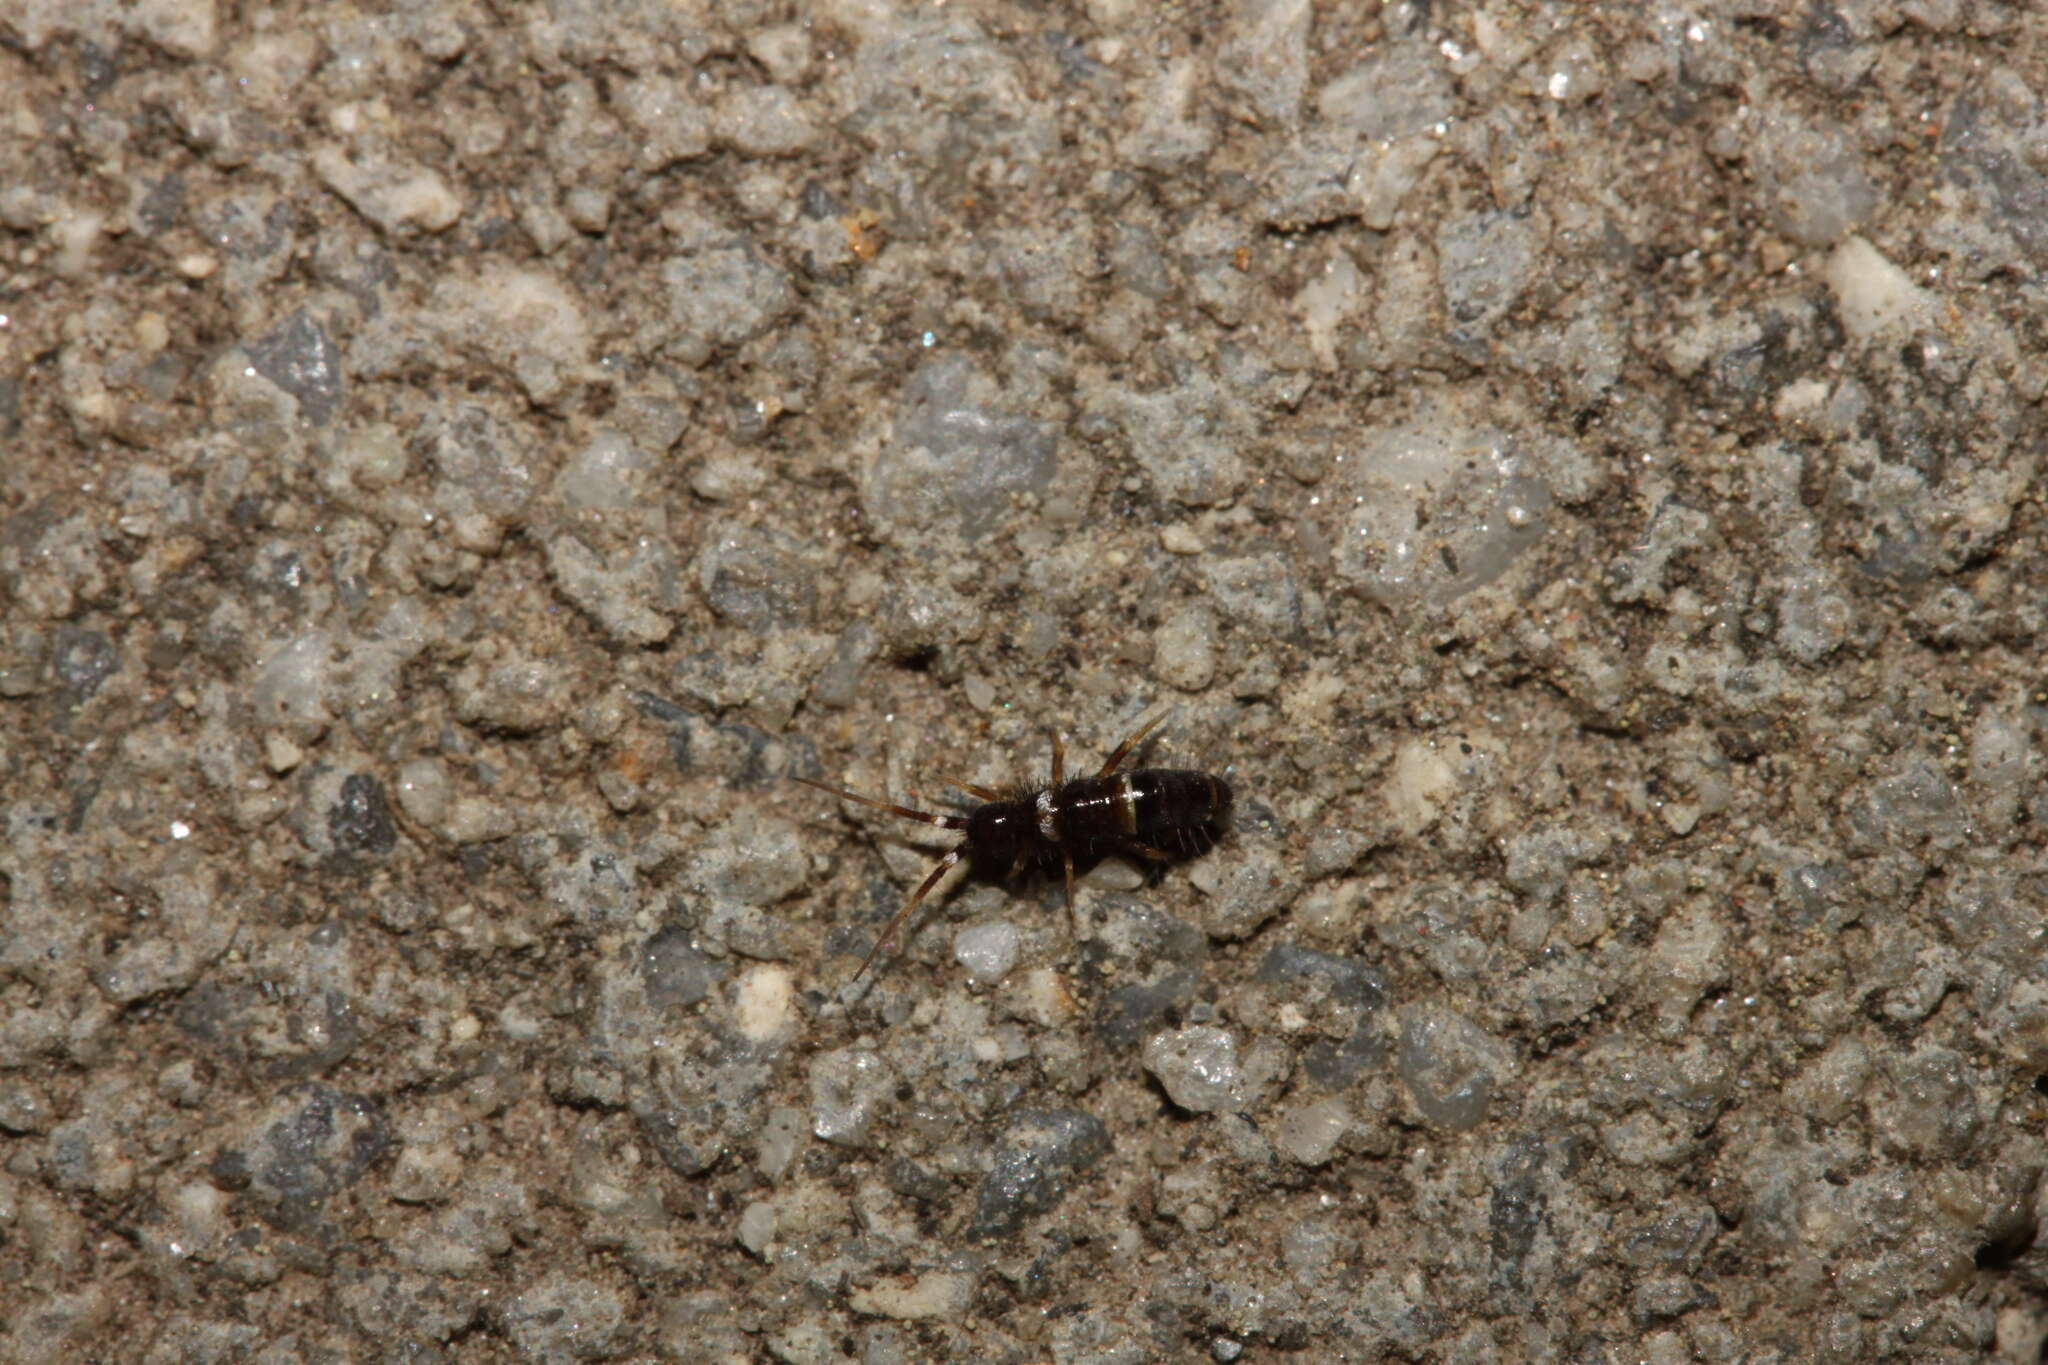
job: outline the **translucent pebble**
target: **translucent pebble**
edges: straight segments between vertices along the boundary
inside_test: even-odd
[[[874,1116],[892,1091],[895,1082],[881,1056],[861,1049],[844,1049],[819,1055],[812,1060],[809,1077],[813,1134],[822,1140],[844,1146],[865,1145]]]
[[[312,631],[302,634],[266,659],[259,669],[251,693],[257,718],[265,724],[293,724],[324,730],[328,717],[325,697],[332,654],[332,640],[326,631]]]
[[[1318,1165],[1330,1159],[1352,1118],[1348,1105],[1336,1097],[1325,1097],[1291,1107],[1273,1127],[1270,1135],[1275,1147],[1288,1157],[1305,1165]]]
[[[1234,1112],[1244,1107],[1247,1086],[1235,1038],[1228,1030],[1212,1026],[1198,1026],[1156,1034],[1146,1042],[1144,1067],[1155,1075],[1176,1105],[1196,1113]]]
[[[773,1205],[766,1201],[755,1201],[747,1206],[741,1216],[736,1235],[738,1243],[756,1257],[765,1259],[776,1234],[776,1213]]]
[[[1496,1079],[1489,1054],[1499,1050],[1474,1023],[1449,1010],[1418,1006],[1403,1012],[1398,1061],[1400,1072],[1416,1104],[1427,1120],[1458,1132],[1475,1128],[1485,1119]]]
[[[1528,458],[1498,432],[1424,429],[1388,431],[1347,462],[1344,480],[1331,486],[1331,495],[1349,501],[1335,529],[1334,560],[1339,575],[1358,582],[1373,597],[1390,606],[1420,599],[1444,604],[1496,580],[1543,537],[1552,503],[1551,492]]]
[[[648,481],[654,469],[654,460],[615,430],[601,431],[571,457],[557,478],[556,487],[565,504],[574,509],[612,511],[629,509],[639,504],[646,495]]]
[[[963,927],[954,939],[954,957],[978,982],[989,983],[999,981],[1015,967],[1021,951],[1021,935],[1015,926],[1005,921],[997,920]]]
[[[436,826],[446,813],[450,794],[449,779],[445,764],[435,758],[418,758],[400,767],[395,788],[399,806],[408,818],[421,825]]]

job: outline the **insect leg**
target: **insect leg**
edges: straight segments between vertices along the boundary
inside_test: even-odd
[[[793,777],[795,781],[839,797],[907,818],[949,829],[965,829],[967,822],[963,817],[938,814],[913,809],[802,777]]]
[[[1156,717],[1124,740],[1110,755],[1097,776],[1106,777],[1113,774],[1139,744],[1167,718],[1163,714]]]
[[[1133,841],[1126,841],[1125,846],[1131,851],[1149,860],[1160,862],[1171,861],[1172,855],[1157,848]]]
[[[1051,767],[1051,785],[1056,788],[1062,784],[1064,771],[1064,748],[1062,738],[1056,730],[1050,734],[1052,748]]]
[[[946,854],[900,910],[888,921],[881,934],[853,978],[857,982],[906,920],[942,877],[962,859],[962,850],[956,849]]]
[[[1074,890],[1074,866],[1071,852],[1062,847],[1061,854],[1064,873],[1065,898],[1070,920],[1070,931],[1077,940],[1081,937],[1078,915],[1075,907]]]

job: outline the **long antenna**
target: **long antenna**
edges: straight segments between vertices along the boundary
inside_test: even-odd
[[[844,799],[943,828],[958,830],[967,828],[967,820],[963,817],[931,813],[903,806],[803,777],[797,776],[793,780]]]

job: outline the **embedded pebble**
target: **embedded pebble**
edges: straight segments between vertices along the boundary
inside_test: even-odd
[[[812,1133],[822,1140],[843,1146],[860,1147],[870,1141],[870,1125],[893,1092],[895,1079],[880,1054],[854,1048],[820,1054],[812,1059],[809,1076]]]
[[[546,543],[548,572],[559,591],[617,642],[637,646],[655,645],[667,639],[675,628],[671,615],[684,605],[676,552],[664,537],[651,534],[634,536],[628,546],[603,548],[590,545],[577,535],[566,532],[551,537]]]
[[[438,825],[447,811],[451,793],[450,780],[446,765],[437,758],[418,758],[405,763],[398,771],[395,792],[400,808],[408,818],[419,824],[430,827]]]
[[[249,694],[254,712],[268,724],[294,727],[299,732],[315,736],[324,731],[330,717],[326,702],[333,659],[333,638],[324,631],[307,631],[270,655],[257,669]]]
[[[668,347],[687,365],[702,366],[713,354],[756,336],[796,306],[796,296],[786,275],[747,242],[736,242],[676,257],[664,264],[659,275],[667,300],[666,315],[674,329]]]
[[[1274,1145],[1287,1157],[1304,1165],[1321,1165],[1330,1159],[1352,1120],[1351,1110],[1345,1102],[1333,1096],[1294,1105],[1269,1126]]]
[[[517,827],[513,812],[505,806],[486,797],[471,795],[457,797],[449,806],[441,830],[449,841],[459,845],[479,843],[508,837]]]
[[[0,1088],[0,1130],[19,1135],[47,1132],[53,1120],[53,1111],[47,1095],[37,1087],[24,1081],[17,1080]]]
[[[1829,255],[1822,274],[1837,301],[1845,327],[1853,340],[1864,341],[1933,323],[1939,309],[1934,296],[1913,282],[1909,275],[1861,237],[1848,237]]]
[[[335,850],[342,853],[388,854],[396,846],[397,836],[381,783],[368,774],[352,773],[342,780],[337,800],[328,810],[328,836]]]
[[[1107,1127],[1094,1115],[1074,1109],[1026,1110],[1016,1115],[1003,1137],[995,1162],[982,1184],[967,1234],[972,1240],[1010,1237],[1028,1220],[1057,1208],[1072,1184],[1109,1155],[1112,1145]]]
[[[1205,895],[1198,907],[1201,927],[1212,939],[1241,941],[1288,907],[1301,891],[1301,882],[1293,866],[1268,846],[1235,849],[1237,857],[1208,859],[1197,862],[1190,870],[1190,879]]]
[[[433,169],[381,159],[354,162],[340,147],[331,146],[315,151],[310,164],[319,177],[368,219],[387,230],[416,228],[431,232],[443,231],[458,221],[463,211],[463,201]]]
[[[777,1224],[775,1207],[772,1203],[762,1200],[749,1203],[743,1211],[736,1232],[736,1240],[754,1256],[766,1260],[775,1238]]]
[[[341,358],[334,342],[318,319],[304,310],[298,310],[262,337],[248,344],[247,350],[256,371],[296,399],[301,413],[315,426],[326,425],[344,398]]]
[[[594,1279],[559,1271],[543,1276],[500,1305],[495,1315],[512,1347],[524,1359],[553,1365],[557,1362],[609,1358],[614,1352],[615,1344],[627,1325],[627,1302],[619,1292]]]
[[[865,470],[861,486],[863,505],[879,523],[904,530],[927,526],[941,519],[952,521],[969,537],[979,536],[1023,494],[1043,494],[1056,472],[1056,433],[1024,413],[1005,411],[999,387],[964,355],[949,353],[930,358],[907,378],[892,441]]]
[[[1427,1121],[1455,1131],[1468,1131],[1484,1123],[1497,1086],[1505,1079],[1506,1056],[1500,1046],[1468,1018],[1441,1007],[1415,1006],[1402,1010],[1398,1056],[1399,1071],[1412,1099]]]
[[[1351,507],[1333,529],[1336,571],[1391,608],[1418,601],[1449,602],[1495,581],[1543,538],[1552,494],[1539,473],[1506,435],[1492,429],[1435,428],[1385,430],[1346,462],[1347,473],[1332,482],[1333,504]]]
[[[974,1277],[958,1273],[931,1272],[905,1282],[886,1282],[852,1290],[847,1299],[853,1311],[907,1321],[957,1318],[966,1313],[971,1303],[974,1286]]]
[[[1244,1108],[1248,1094],[1247,1080],[1239,1059],[1237,1039],[1230,1031],[1212,1026],[1195,1026],[1151,1036],[1144,1049],[1144,1067],[1156,1077],[1176,1104],[1195,1113],[1233,1112]]]
[[[771,1110],[766,1117],[757,1136],[758,1144],[756,1160],[761,1173],[772,1181],[782,1179],[801,1147],[805,1129],[805,1114],[798,1109],[784,1106]]]
[[[992,983],[1002,980],[1015,966],[1021,953],[1022,936],[1014,925],[998,920],[963,927],[954,937],[954,957],[977,982]]]
[[[742,1034],[755,1042],[766,1042],[784,1037],[794,1029],[797,1021],[793,1006],[795,985],[789,970],[778,966],[763,965],[751,968],[741,976],[736,986],[734,1018]]]
[[[566,505],[574,509],[590,511],[623,511],[642,505],[649,496],[656,461],[618,431],[602,430],[565,462],[556,478],[555,489]]]
[[[816,568],[796,541],[778,534],[735,529],[709,540],[698,561],[698,583],[711,607],[722,616],[760,633],[802,624],[815,601]]]
[[[795,827],[789,823],[737,817],[716,829],[702,842],[701,850],[691,861],[688,874],[692,883],[713,895],[750,906],[769,906],[791,895],[809,878],[809,861]]]

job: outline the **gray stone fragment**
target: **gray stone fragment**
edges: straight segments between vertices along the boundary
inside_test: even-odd
[[[1205,565],[1210,594],[1231,619],[1270,635],[1287,637],[1301,629],[1301,595],[1286,560],[1277,554],[1256,554],[1247,556],[1215,559]]]
[[[669,926],[648,937],[638,949],[638,962],[648,1005],[659,1010],[684,1009],[705,1000],[723,981],[731,969],[696,950],[693,932],[681,926]]]
[[[1205,894],[1199,905],[1200,926],[1213,939],[1241,941],[1288,907],[1303,888],[1293,866],[1270,846],[1256,845],[1242,849],[1231,859],[1212,858],[1197,862],[1189,873],[1190,880]]]
[[[357,1182],[387,1150],[391,1138],[380,1109],[369,1099],[319,1086],[305,1086],[290,1093],[253,1126],[246,1141],[218,1148],[209,1169],[217,1186],[243,1194],[265,1220],[282,1231],[316,1236],[323,1226],[326,1200]]]
[[[1922,1045],[1906,1057],[1892,1059],[1884,1069],[1890,1084],[1888,1096],[1870,1104],[1871,1120],[1882,1141],[1893,1149],[1923,1162],[1954,1162],[1965,1156],[1979,1137],[1983,1116],[1976,1095],[1971,1068],[1965,1058],[1954,1050],[1934,1045]]]
[[[1308,81],[1308,47],[1312,16],[1311,0],[1241,0],[1232,6],[1233,12],[1216,72],[1219,83],[1242,99],[1261,124],[1287,127],[1298,120]]]
[[[977,982],[990,983],[1001,981],[1016,965],[1021,951],[1022,937],[1017,927],[1003,920],[993,920],[962,927],[954,938],[954,957]]]
[[[2011,87],[2021,82],[2016,73],[2004,72],[1985,80],[1957,99],[1942,124],[1939,162],[1945,182],[1972,191],[1972,210],[1985,227],[2011,236],[2033,260],[2048,259],[2048,173],[2027,150],[2038,133],[2039,101],[2033,91],[2015,92]]]
[[[862,1147],[870,1140],[870,1127],[881,1106],[892,1096],[896,1081],[882,1058],[874,1052],[858,1049],[844,1049],[817,1055],[812,1060],[809,1077],[812,1131],[819,1139],[843,1146]]]
[[[1024,414],[1004,411],[1003,397],[994,381],[978,371],[968,356],[944,352],[925,361],[906,383],[891,439],[862,472],[861,496],[869,516],[902,534],[950,522],[969,538],[983,535],[1020,495],[1043,495],[1056,472],[1056,431]]]
[[[650,534],[634,536],[630,545],[607,550],[596,548],[574,533],[563,532],[548,538],[547,564],[551,578],[560,592],[618,642],[636,646],[654,645],[668,638],[673,629],[671,614],[682,609],[681,574],[673,548],[665,537]]]
[[[1361,1075],[1384,1064],[1390,1047],[1381,1034],[1380,1014],[1389,999],[1385,974],[1357,959],[1336,956],[1289,944],[1276,945],[1262,961],[1254,980],[1265,989],[1269,1005],[1286,1000],[1314,1018],[1333,1007],[1341,1021],[1348,1013],[1356,1018],[1349,1030],[1336,1037],[1320,1031],[1302,1052],[1302,1066],[1308,1077],[1327,1090],[1342,1090]]]
[[[1317,109],[1325,120],[1354,134],[1359,142],[1379,142],[1426,130],[1450,116],[1456,96],[1436,54],[1424,42],[1408,41],[1383,45],[1371,57],[1327,82],[1317,94]]]
[[[119,653],[104,634],[66,623],[57,628],[50,656],[51,669],[68,692],[80,702],[92,697],[103,683],[119,669]]]
[[[450,400],[436,405],[414,435],[412,445],[437,476],[432,499],[447,517],[479,514],[501,524],[518,523],[535,492],[541,463],[526,428],[503,419],[496,411],[479,403]]]
[[[1003,1147],[981,1188],[967,1234],[972,1239],[1004,1238],[1017,1232],[1026,1220],[1056,1208],[1071,1184],[1100,1161],[1111,1150],[1111,1140],[1104,1122],[1089,1113],[1071,1109],[1020,1111],[1004,1136]]]
[[[1097,935],[1084,946],[1083,970],[1087,975],[1104,977],[1111,983],[1096,1008],[1096,1026],[1106,1044],[1115,1049],[1130,1048],[1153,1031],[1156,1024],[1194,999],[1199,983],[1199,967],[1207,959],[1208,941],[1201,931],[1142,902],[1118,897],[1106,901]]]
[[[1796,123],[1775,112],[1767,112],[1759,129],[1759,154],[1752,159],[1757,168],[1756,189],[1764,210],[1787,239],[1809,247],[1829,246],[1856,230],[1879,206],[1879,195],[1869,179],[1850,133],[1830,122]]]
[[[802,545],[779,532],[742,527],[723,531],[708,541],[700,555],[697,568],[698,583],[711,607],[724,617],[757,632],[767,633],[805,624],[815,603],[816,567]]]
[[[1173,383],[1149,393],[1117,388],[1106,393],[1104,415],[1123,429],[1133,457],[1149,477],[1159,499],[1203,507],[1230,499],[1241,489],[1248,474],[1239,451],[1238,417],[1221,386],[1210,374],[1192,371],[1175,376]]]
[[[1543,538],[1552,501],[1547,484],[1519,442],[1490,427],[1427,426],[1386,429],[1349,457],[1331,489],[1333,504],[1346,508],[1334,529],[1336,571],[1388,606],[1419,600],[1447,603],[1496,580]]]
[[[659,465],[651,456],[617,431],[607,430],[599,432],[564,463],[555,480],[554,489],[565,505],[574,510],[608,512],[625,511],[646,506],[653,492],[653,481]]]
[[[1239,1112],[1249,1102],[1250,1090],[1233,1033],[1215,1026],[1197,1025],[1175,1031],[1156,1034],[1146,1041],[1144,1064],[1178,1106],[1196,1113]]]
[[[1440,225],[1436,239],[1439,275],[1447,310],[1460,328],[1483,330],[1507,312],[1535,278],[1542,265],[1547,239],[1547,224],[1532,211],[1485,211],[1452,218]]]
[[[328,810],[328,832],[334,848],[341,853],[365,853],[380,855],[390,853],[396,844],[396,831],[382,785],[369,774],[354,773],[342,780],[338,799]]]
[[[596,1280],[557,1270],[542,1277],[499,1306],[497,1318],[508,1340],[523,1359],[542,1365],[564,1365],[568,1362],[612,1357],[627,1321],[627,1300],[620,1292]]]
[[[1467,1018],[1446,1009],[1414,1005],[1402,1011],[1398,1062],[1400,1074],[1417,1106],[1428,1121],[1459,1132],[1473,1129],[1483,1122],[1506,1061],[1504,1049]]]
[[[741,815],[721,825],[702,840],[688,867],[688,884],[711,896],[744,905],[766,907],[786,898],[802,886],[809,876],[809,864],[795,827],[786,821]]]
[[[296,311],[261,338],[247,345],[248,354],[257,371],[298,401],[300,413],[315,426],[325,425],[345,398],[338,349],[320,322],[304,309]]]
[[[0,1130],[14,1135],[37,1134],[48,1132],[55,1116],[48,1095],[39,1087],[24,1079],[13,1077],[0,1086]]]
[[[671,259],[662,267],[661,280],[668,299],[667,316],[674,328],[667,347],[684,363],[701,367],[716,354],[757,336],[796,307],[796,297],[786,275],[747,243],[714,247]]]
[[[738,152],[751,157],[795,156],[811,146],[819,137],[819,129],[792,92],[775,86],[737,88],[724,95],[714,113],[714,125],[718,138]]]

